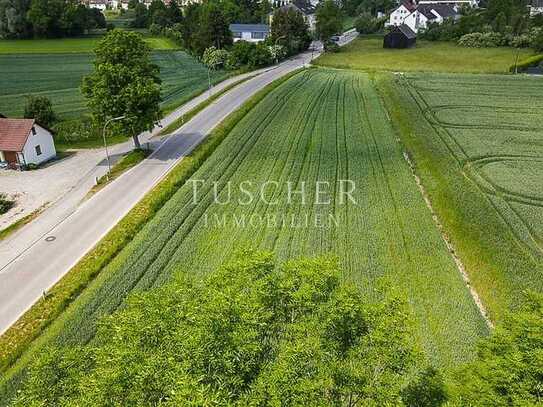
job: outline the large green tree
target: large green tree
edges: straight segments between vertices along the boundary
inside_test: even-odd
[[[455,391],[455,405],[490,407],[523,406],[541,406],[543,402],[543,295],[539,293],[527,293],[522,306],[514,312],[509,313],[502,324],[498,326],[490,337],[482,341],[479,348],[477,358],[466,367],[458,372]]]
[[[272,253],[245,252],[230,264],[199,280],[190,273],[183,274],[166,286],[132,296],[122,310],[102,320],[96,340],[84,347],[51,349],[31,368],[25,388],[18,394],[15,405],[70,405],[89,406],[108,405],[175,406],[227,405],[324,406],[431,406],[442,401],[442,383],[436,374],[415,374],[423,365],[421,353],[414,347],[409,308],[402,296],[392,292],[384,293],[380,303],[369,302],[358,287],[343,281],[336,261],[327,259],[293,261],[282,265],[275,264]]]
[[[224,11],[219,2],[213,1],[209,1],[201,4],[198,16],[198,24],[194,33],[192,47],[193,51],[199,55],[202,55],[205,49],[214,46],[219,49],[223,48],[232,44],[233,40],[229,27],[229,21]]]
[[[21,38],[27,37],[31,34],[32,28],[27,19],[27,13],[30,7],[30,0],[0,0],[0,38],[4,39]]]
[[[290,56],[291,55],[306,50],[309,46],[311,42],[311,38],[308,25],[304,18],[303,14],[293,9],[279,9],[275,11],[272,17],[271,30],[271,39],[272,43],[284,46]]]
[[[343,26],[343,14],[337,3],[333,0],[326,0],[318,6],[316,13],[316,29],[318,37],[323,41],[330,39],[333,35],[341,33]]]
[[[160,106],[160,80],[158,76],[158,67],[150,62],[150,49],[139,34],[116,29],[109,32],[100,42],[95,50],[96,58],[94,64],[94,72],[84,78],[81,90],[88,100],[88,105],[97,123],[104,123],[108,118],[126,116],[123,120],[114,123],[113,126],[116,131],[133,137],[135,147],[140,148],[138,134],[146,130],[151,130],[159,118]]]

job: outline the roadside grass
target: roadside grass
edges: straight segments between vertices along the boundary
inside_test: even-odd
[[[198,169],[202,164],[216,149],[236,125],[268,94],[298,72],[295,71],[273,82],[257,93],[224,120],[191,152],[178,164],[89,252],[47,293],[46,297],[38,300],[27,312],[0,337],[0,405],[7,404],[17,389],[20,382],[24,378],[25,370],[37,352],[60,335],[67,320],[78,311],[77,304],[84,303],[93,292],[98,287],[113,273],[118,271],[117,267],[130,253],[123,250],[146,223],[150,221],[158,211]]]
[[[96,36],[91,36],[75,38],[49,39],[31,39],[9,40],[0,40],[0,54],[41,54],[64,53],[92,53],[95,48],[102,37],[98,35]],[[153,50],[175,50],[181,48],[171,40],[164,37],[144,36],[144,39]]]
[[[383,49],[383,38],[371,38],[360,37],[340,49],[339,53],[325,53],[315,60],[313,64],[320,66],[344,69],[368,71],[382,71],[405,72],[409,71],[426,72],[475,73],[508,73],[510,65],[514,64],[518,53],[521,59],[528,57],[534,53],[529,50],[504,47],[496,48],[471,48],[461,47],[451,42],[434,42],[418,40],[415,48],[407,49]]]
[[[500,323],[507,310],[517,307],[524,289],[543,291],[543,256],[541,246],[543,231],[541,180],[543,151],[541,147],[541,118],[537,110],[541,109],[540,80],[524,76],[490,77],[470,75],[410,75],[411,90],[398,76],[382,73],[377,75],[380,92],[392,120],[405,147],[412,159],[439,219],[466,269],[472,285],[482,300],[493,323]]]
[[[104,147],[103,143],[103,139],[101,135],[97,134],[95,136],[83,139],[69,141],[56,137],[55,137],[55,147],[57,151],[62,153],[71,150],[100,148]],[[129,139],[127,137],[120,135],[113,135],[107,137],[107,141],[108,145],[113,145],[121,143],[126,141]]]
[[[16,231],[36,218],[43,209],[44,208],[40,208],[27,215],[5,228],[0,231],[0,241],[6,238]]]
[[[222,96],[237,86],[246,81],[254,77],[252,76],[247,76],[247,77],[237,81],[229,85],[220,91],[214,94],[202,102],[178,119],[173,122],[169,125],[164,128],[160,131],[159,135],[167,135],[173,132],[181,127],[185,123],[189,121],[200,112],[217,100]]]
[[[138,164],[151,154],[153,152],[151,150],[143,149],[134,149],[124,156],[120,161],[113,165],[109,174],[103,176],[97,180],[97,184],[89,191],[89,195],[94,194],[102,189],[107,185],[112,182],[125,172]]]

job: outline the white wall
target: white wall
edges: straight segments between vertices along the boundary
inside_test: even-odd
[[[265,38],[257,39],[252,38],[251,32],[242,32],[241,34],[241,38],[238,38],[234,37],[233,40],[235,42],[242,40],[244,41],[257,43],[255,42],[261,42],[265,40]]]
[[[36,135],[31,133],[28,138],[23,150],[24,158],[24,162],[27,164],[39,164],[56,156],[56,152],[53,138],[50,132],[36,124],[35,127],[36,131]],[[35,147],[39,145],[41,149],[41,154],[37,155]]]

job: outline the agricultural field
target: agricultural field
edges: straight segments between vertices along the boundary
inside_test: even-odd
[[[507,309],[517,305],[526,289],[543,291],[543,114],[543,82],[540,78],[524,76],[484,76],[480,75],[406,74],[384,83],[383,89],[394,118],[401,126],[402,140],[413,155],[431,198],[467,269],[472,283],[490,312],[492,319],[499,321]],[[386,83],[392,84],[387,90]]]
[[[315,63],[320,66],[367,71],[424,72],[473,73],[505,73],[509,71],[509,67],[514,64],[518,53],[520,60],[532,55],[532,51],[505,47],[495,48],[467,48],[458,46],[451,42],[433,42],[418,40],[415,48],[409,49],[383,49],[383,38],[369,37],[359,37],[336,53],[326,53],[319,57]]]
[[[19,117],[23,115],[25,100],[24,96],[30,94],[47,96],[52,100],[55,111],[61,119],[75,118],[86,112],[85,102],[79,90],[82,77],[92,70],[93,55],[89,53],[59,54],[0,54],[0,112],[5,115]],[[195,59],[182,51],[155,51],[152,55],[152,59],[160,68],[160,74],[162,81],[163,108],[180,104],[207,88],[208,80],[207,69]],[[215,82],[225,78],[227,74],[223,71],[212,72],[212,81]]]
[[[29,54],[76,53],[85,53],[92,52],[103,37],[97,35],[77,38],[49,39],[6,40],[0,40],[0,54]],[[152,48],[156,50],[171,50],[180,48],[172,41],[163,37],[144,36],[144,41]]]
[[[274,251],[279,260],[322,254],[336,255],[345,271],[344,278],[357,284],[369,298],[375,298],[379,284],[396,287],[406,295],[415,314],[416,340],[434,364],[447,370],[474,356],[476,341],[488,333],[487,327],[448,251],[414,180],[372,80],[367,74],[311,69],[298,74],[274,90],[235,126],[233,130],[186,184],[182,186],[128,245],[99,275],[63,315],[50,325],[40,344],[50,340],[59,345],[85,343],[93,339],[98,319],[118,309],[131,292],[161,285],[183,270],[202,277],[230,259],[241,248],[249,246]]]

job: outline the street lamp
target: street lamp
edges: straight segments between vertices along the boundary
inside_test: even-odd
[[[106,155],[108,167],[108,171],[106,175],[106,178],[109,182],[109,174],[111,171],[111,167],[110,160],[107,143],[106,140],[106,128],[108,124],[114,121],[118,121],[124,119],[126,115],[123,115],[118,117],[112,118],[106,121],[103,128],[103,138]]]

